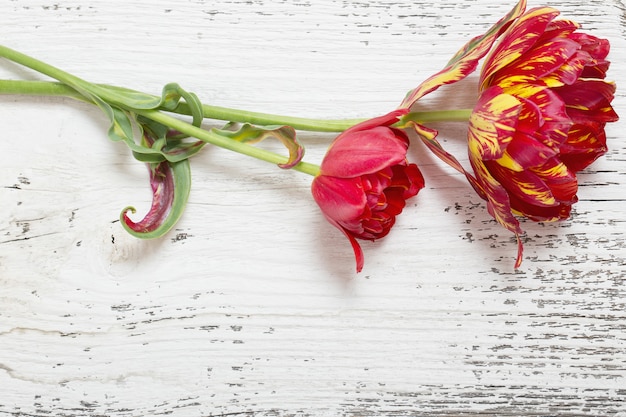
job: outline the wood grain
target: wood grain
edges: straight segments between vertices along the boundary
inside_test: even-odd
[[[347,240],[324,221],[309,195],[310,178],[216,149],[208,149],[192,161],[193,187],[187,211],[175,230],[159,241],[138,241],[124,233],[117,220],[121,209],[131,203],[144,213],[150,202],[146,171],[123,146],[106,140],[106,122],[98,110],[70,100],[0,96],[3,145],[0,176],[0,416],[329,416],[512,415],[626,416],[626,211],[626,141],[619,123],[607,127],[610,152],[580,175],[580,199],[570,220],[557,224],[524,223],[525,258],[521,269],[513,270],[515,240],[490,219],[483,204],[459,175],[439,163],[416,142],[409,153],[426,174],[427,187],[408,207],[387,239],[363,244],[367,266],[357,276]],[[209,103],[270,112],[333,118],[373,116],[394,108],[409,89],[440,68],[467,39],[481,32],[507,12],[513,3],[485,0],[463,1],[215,0],[166,1],[9,0],[0,3],[2,42],[86,78],[157,93],[166,82],[177,81]],[[626,80],[625,4],[617,0],[596,3],[572,0],[550,3],[591,32],[612,40],[610,77],[621,86]],[[424,100],[424,106],[458,106],[472,102],[475,77],[462,87],[445,89]],[[302,133],[308,160],[319,162],[332,135]],[[442,138],[451,150],[463,154],[463,124],[441,125]],[[34,79],[38,76],[6,62],[0,62],[0,77]],[[613,104],[619,113],[626,103],[620,88]]]

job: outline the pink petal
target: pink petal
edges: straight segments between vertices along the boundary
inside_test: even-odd
[[[324,175],[345,178],[349,178],[377,172],[389,166],[400,163],[405,160],[408,146],[408,138],[403,131],[383,126],[378,126],[363,130],[353,130],[342,133],[331,145],[320,167],[320,172]]]
[[[369,130],[369,129],[380,126],[390,126],[398,122],[399,118],[407,114],[410,111],[407,109],[397,109],[382,116],[372,118],[357,124],[349,128],[342,133],[348,133],[352,132]]]
[[[362,249],[356,239],[347,231],[341,227],[336,225],[344,234],[348,239],[353,249],[354,254],[356,263],[356,271],[357,273],[361,272],[364,266],[364,257]]]
[[[363,191],[360,178],[345,179],[320,175],[315,177],[312,183],[311,189],[313,197],[325,215],[337,222],[350,222],[356,219],[360,219],[364,212],[367,202],[365,193]]]

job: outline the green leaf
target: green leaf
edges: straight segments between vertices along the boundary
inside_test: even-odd
[[[149,109],[154,109],[158,107],[162,101],[159,97],[134,90],[115,86],[99,84],[90,84],[90,91],[92,92],[102,99],[113,105],[126,108],[130,110],[135,109],[140,109],[144,110]]]
[[[137,144],[134,138],[135,134],[133,127],[133,120],[130,118],[135,116],[119,108],[113,107],[104,102],[99,106],[109,117],[111,124],[108,133],[108,137],[113,141],[123,141],[133,153],[134,157],[143,162],[159,162],[167,159],[166,154],[160,150],[144,144]]]
[[[177,162],[190,157],[194,155],[202,149],[207,143],[199,140],[185,141],[188,135],[181,135],[177,132],[162,124],[141,116],[137,116],[137,121],[143,131],[144,138],[149,137],[153,143],[147,145],[152,149],[159,152],[162,160],[167,160],[171,162]],[[155,160],[153,155],[138,152],[135,156],[136,159],[147,162],[157,162],[160,160]]]
[[[202,104],[196,94],[187,91],[175,83],[169,83],[163,87],[161,102],[158,107],[162,108],[169,111],[173,111],[179,105],[181,98],[184,99],[189,108],[192,118],[192,125],[199,127],[203,119],[203,111]]]
[[[288,150],[289,154],[288,162],[284,164],[278,164],[279,167],[287,169],[291,168],[300,163],[304,155],[304,147],[297,142],[295,129],[290,126],[270,126],[260,127],[245,123],[238,128],[237,123],[229,123],[222,129],[212,129],[213,132],[229,138],[243,143],[256,144],[269,137],[277,138]]]
[[[162,97],[157,97],[124,88],[104,85],[91,85],[92,89],[83,93],[107,115],[111,123],[108,133],[109,138],[114,141],[123,141],[130,149],[137,160],[148,163],[155,163],[163,161],[177,162],[195,155],[206,143],[199,141],[184,142],[188,136],[173,131],[166,126],[135,114],[135,111],[155,109],[161,109],[170,111],[176,108],[183,98],[192,116],[192,124],[197,127],[201,125],[203,118],[202,103],[196,95],[185,90],[177,84],[171,83],[163,87]],[[140,131],[137,135],[142,137],[146,130],[155,140],[149,145],[142,141],[138,145],[134,127]],[[91,90],[95,91],[100,95],[93,94]]]

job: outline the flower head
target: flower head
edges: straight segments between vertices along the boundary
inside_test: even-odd
[[[408,164],[406,157],[409,141],[407,136],[402,130],[391,127],[408,110],[397,110],[386,115],[360,123],[346,130],[337,137],[330,146],[320,167],[320,173],[314,179],[312,185],[312,194],[327,220],[344,233],[351,242],[357,262],[357,272],[361,271],[364,262],[361,248],[356,239],[374,240],[386,236],[395,222],[395,218],[403,209],[407,199],[416,195],[424,186],[424,179],[416,164]]]
[[[577,183],[576,172],[587,166],[606,151],[605,123],[618,120],[618,116],[611,106],[616,86],[604,80],[609,63],[606,59],[609,49],[609,41],[576,31],[579,25],[569,20],[554,20],[559,13],[553,9],[545,7],[529,10],[510,26],[497,45],[486,58],[480,77],[480,96],[471,117],[468,138],[469,156],[476,180],[473,184],[477,191],[487,202],[489,211],[499,223],[518,236],[522,232],[515,214],[537,221],[553,221],[569,218],[572,204],[577,201]],[[516,267],[521,263],[521,244],[520,242]]]

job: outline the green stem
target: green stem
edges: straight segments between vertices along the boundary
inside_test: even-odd
[[[80,99],[78,93],[86,97],[90,92],[113,104],[121,106],[125,104],[116,102],[119,96],[108,94],[116,90],[129,92],[133,90],[98,84],[93,84],[53,66],[7,47],[0,45],[0,57],[4,57],[18,63],[61,81],[62,84],[48,83],[33,81],[2,81],[0,88],[0,93],[5,94],[62,95]],[[297,117],[263,113],[217,106],[203,105],[203,112],[205,118],[255,124],[263,126],[272,125],[287,125],[299,130],[323,132],[341,132],[358,123],[367,120],[366,118],[354,119],[318,119]],[[444,121],[451,121],[468,120],[469,116],[468,110],[441,110],[416,112],[411,113],[410,119],[420,123]],[[181,114],[190,114],[189,107],[182,101],[173,112]]]
[[[403,121],[413,121],[421,124],[439,122],[467,122],[472,114],[473,109],[456,109],[452,110],[440,110],[434,111],[412,112],[402,117]]]
[[[0,57],[4,57],[12,61],[54,78],[75,90],[74,93],[79,93],[87,98],[93,94],[90,88],[95,86],[82,79],[41,61],[4,46],[0,45]]]
[[[11,80],[0,80],[0,94],[9,95],[22,95],[45,96],[54,96],[67,97],[87,101],[84,97],[75,90],[68,86],[59,82],[39,81]]]
[[[287,163],[288,159],[280,155],[254,147],[244,143],[225,138],[210,131],[202,129],[168,115],[159,110],[141,109],[127,105],[119,92],[131,92],[133,91],[117,87],[91,83],[46,63],[6,47],[0,45],[0,57],[4,57],[53,78],[57,79],[60,83],[33,81],[0,80],[0,94],[20,94],[65,96],[98,104],[104,102],[146,117],[180,132],[217,146],[272,163],[280,164]],[[313,119],[261,113],[215,106],[203,105],[203,115],[208,118],[261,125],[287,125],[297,129],[330,132],[340,132],[366,119],[343,119],[335,120]],[[444,111],[414,112],[404,117],[405,121],[410,120],[422,123],[428,122],[468,120],[472,110],[446,110]],[[319,166],[302,162],[292,169],[315,176],[319,171]],[[188,115],[190,111],[186,103],[182,102],[173,112]],[[157,99],[157,96],[147,96]]]
[[[264,113],[209,105],[202,105],[203,113],[205,118],[244,123],[248,123],[261,126],[280,125],[285,125],[290,126],[297,130],[323,132],[341,132],[358,123],[367,119],[315,119]],[[180,114],[189,114],[188,105],[182,101],[174,111]]]
[[[185,134],[196,138],[200,140],[223,148],[275,164],[284,164],[288,162],[288,158],[235,140],[230,139],[201,128],[197,127],[157,110],[134,110],[137,114],[145,117]],[[319,166],[314,164],[301,162],[291,169],[314,176],[319,173]]]
[[[152,120],[165,125],[180,132],[217,146],[275,164],[285,164],[289,158],[239,142],[191,125],[183,121],[165,114],[157,110],[138,110],[134,112]],[[18,94],[68,97],[88,102],[85,97],[66,85],[59,83],[39,81],[24,81],[0,80],[0,94]],[[319,167],[313,164],[302,162],[291,169],[315,176],[319,171]]]
[[[368,119],[313,119],[255,112],[209,105],[203,105],[204,118],[254,124],[263,126],[272,125],[288,125],[300,130],[323,132],[341,132],[354,125]],[[7,80],[0,80],[0,94],[11,94],[70,97],[76,99],[87,101],[82,95],[72,88],[62,83],[41,81]],[[403,120],[410,120],[420,123],[455,121],[467,121],[472,111],[471,109],[456,109],[454,110],[444,110],[412,112],[405,116]],[[182,102],[172,112],[187,115],[191,114],[186,103]],[[129,90],[107,85],[99,84],[98,87],[105,89]]]
[[[0,45],[0,55],[60,81],[68,87],[53,83],[31,82],[10,82],[6,84],[7,91],[12,87],[14,93],[20,93],[19,87],[24,87],[22,91],[31,94],[45,90],[54,95],[60,95],[67,88],[64,95],[89,101],[91,97],[96,96],[105,101],[114,103],[121,108],[127,108],[124,103],[117,102],[117,96],[109,94],[110,89],[90,83],[55,67],[11,49]],[[180,132],[217,146],[262,160],[278,164],[284,164],[288,162],[288,158],[244,143],[229,139],[197,127],[156,110],[144,110],[132,108],[132,111],[139,115],[146,117]],[[315,176],[319,173],[319,166],[312,164],[301,162],[292,169]]]

